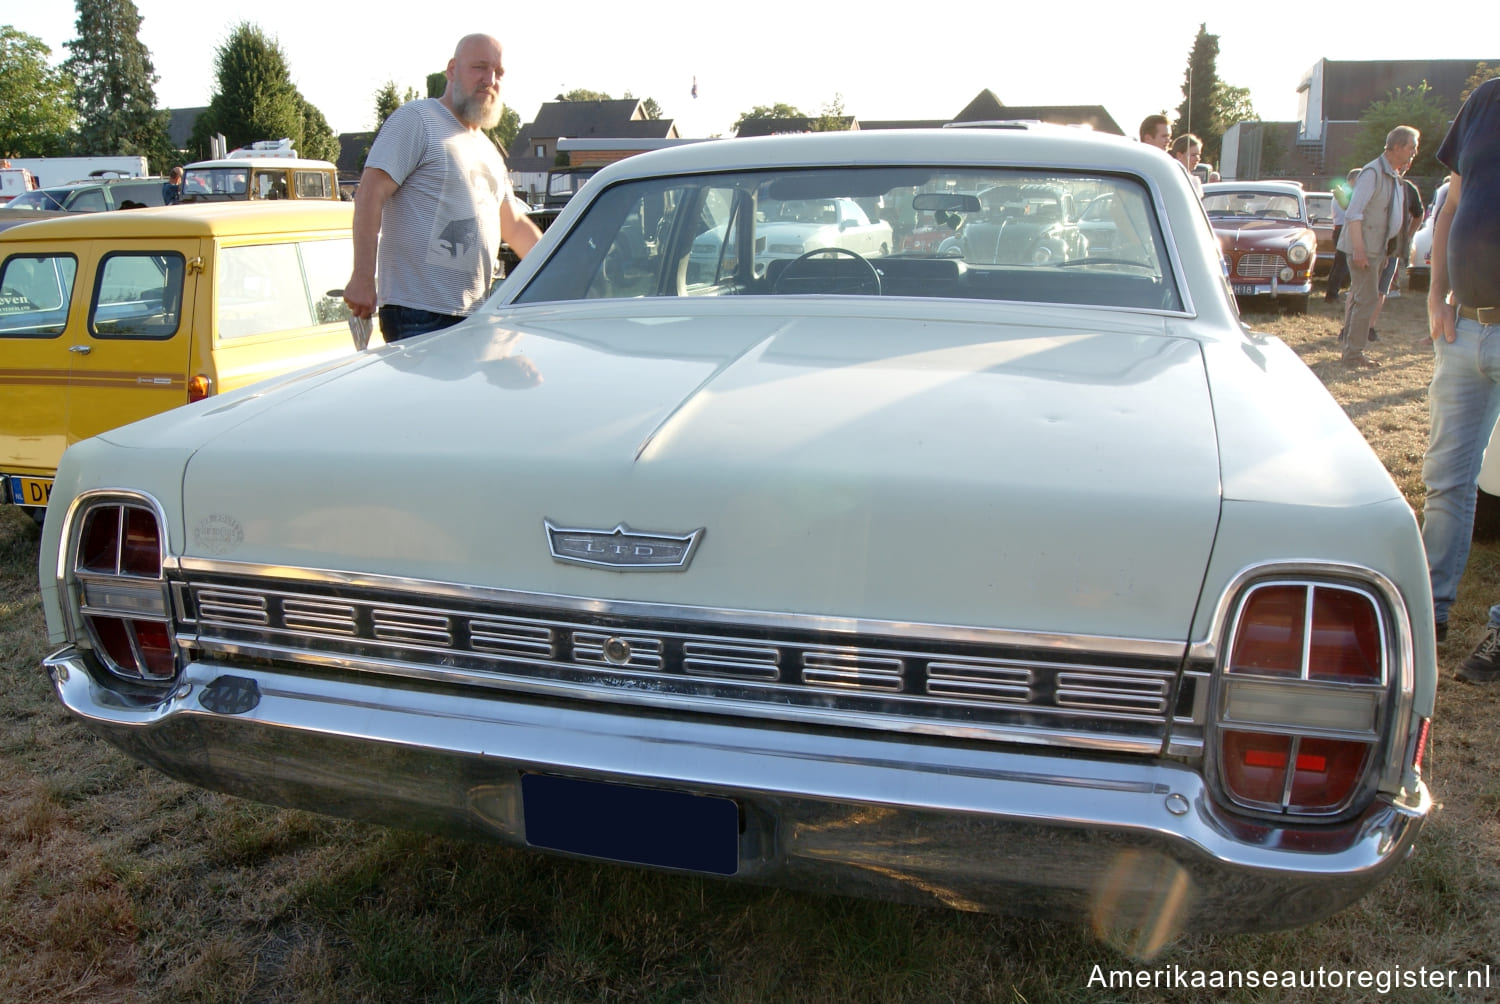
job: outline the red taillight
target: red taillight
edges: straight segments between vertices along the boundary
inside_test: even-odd
[[[118,506],[110,505],[92,509],[85,518],[81,534],[78,555],[78,567],[90,571],[113,573],[117,571],[121,510]]]
[[[1305,629],[1306,586],[1268,586],[1257,589],[1248,598],[1242,611],[1230,662],[1230,670],[1282,675],[1300,676]]]
[[[1349,590],[1318,588],[1314,591],[1311,650],[1308,666],[1308,679],[1379,682],[1382,676],[1382,642],[1377,612],[1367,596]]]
[[[1231,731],[1222,733],[1223,776],[1227,789],[1236,800],[1243,803],[1280,808],[1285,791],[1286,766],[1292,741],[1290,737]]]
[[[125,511],[125,526],[121,551],[120,571],[124,574],[155,578],[160,577],[161,565],[161,547],[160,530],[154,514],[144,509],[127,507]]]
[[[141,669],[147,678],[168,679],[175,673],[175,664],[167,625],[161,622],[136,620],[129,623],[134,635],[138,650],[144,663]]]
[[[1288,799],[1288,808],[1293,811],[1325,812],[1342,806],[1351,796],[1373,753],[1372,744],[1340,740],[1303,738],[1299,740],[1292,786]]]
[[[204,399],[212,393],[212,380],[204,374],[196,374],[188,382],[188,399],[190,404]]]
[[[157,512],[135,500],[99,500],[83,511],[78,531],[73,574],[77,587],[77,613],[100,660],[113,674],[136,681],[167,682],[175,678],[177,667],[166,589],[162,577],[164,536]]]
[[[137,673],[139,669],[130,641],[130,637],[125,621],[113,617],[89,616],[87,619],[104,654],[119,668],[131,673]]]
[[[1219,777],[1224,795],[1240,806],[1285,814],[1331,815],[1348,808],[1373,770],[1387,712],[1389,656],[1380,605],[1372,592],[1361,588],[1317,582],[1275,582],[1252,586],[1237,613],[1220,684],[1217,711]]]

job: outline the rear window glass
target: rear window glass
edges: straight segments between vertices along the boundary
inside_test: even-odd
[[[100,266],[89,321],[90,331],[98,338],[162,339],[170,337],[178,331],[183,291],[184,258],[176,252],[153,253],[111,253],[103,259]]]
[[[561,244],[516,297],[518,303],[604,298],[752,295],[867,295],[1046,302],[1178,311],[1183,305],[1153,202],[1139,179],[1127,176],[1039,169],[906,167],[779,169],[647,179],[619,183],[598,194]]]
[[[77,261],[72,255],[15,255],[6,259],[0,269],[0,337],[55,337],[65,328],[77,271]]]

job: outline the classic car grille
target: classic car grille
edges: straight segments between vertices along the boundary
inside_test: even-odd
[[[501,604],[287,580],[247,581],[174,581],[172,590],[179,645],[194,658],[211,660],[251,655],[285,665],[329,666],[458,683],[768,717],[1060,744],[1159,751],[1175,708],[1192,707],[1197,678],[1187,675],[1178,694],[1178,658],[1105,652],[1056,651],[1018,635],[997,643],[823,630],[817,618],[779,618],[776,627],[613,614],[606,603],[582,603],[586,610],[547,605],[545,596]]]
[[[1235,271],[1240,277],[1251,279],[1269,279],[1288,263],[1283,256],[1265,253],[1251,253],[1240,256],[1236,264]]]

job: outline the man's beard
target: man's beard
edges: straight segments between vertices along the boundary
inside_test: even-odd
[[[501,119],[503,107],[497,94],[493,97],[477,92],[454,97],[454,107],[457,118],[466,126],[483,130],[495,127]]]

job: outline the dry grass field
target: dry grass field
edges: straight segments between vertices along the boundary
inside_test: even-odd
[[[1321,924],[1271,935],[1183,938],[1152,961],[1138,960],[1081,928],[756,888],[559,859],[317,817],[202,792],[135,765],[64,717],[38,664],[47,649],[35,585],[38,534],[28,519],[0,510],[0,864],[0,1002],[215,1001],[996,1001],[1359,1001],[1377,999],[1377,989],[1103,989],[1094,970],[1398,970],[1491,968],[1491,990],[1408,988],[1388,996],[1401,1001],[1500,1000],[1500,772],[1496,768],[1500,689],[1456,684],[1450,672],[1480,637],[1487,605],[1500,597],[1500,546],[1477,546],[1440,658],[1444,671],[1427,770],[1440,807],[1426,829],[1417,854],[1375,894]],[[1419,343],[1424,303],[1408,297],[1390,302],[1372,353],[1380,370],[1347,372],[1337,363],[1335,315],[1318,298],[1307,317],[1252,317],[1252,325],[1285,339],[1314,368],[1368,438],[1414,506],[1419,508],[1431,347]]]

